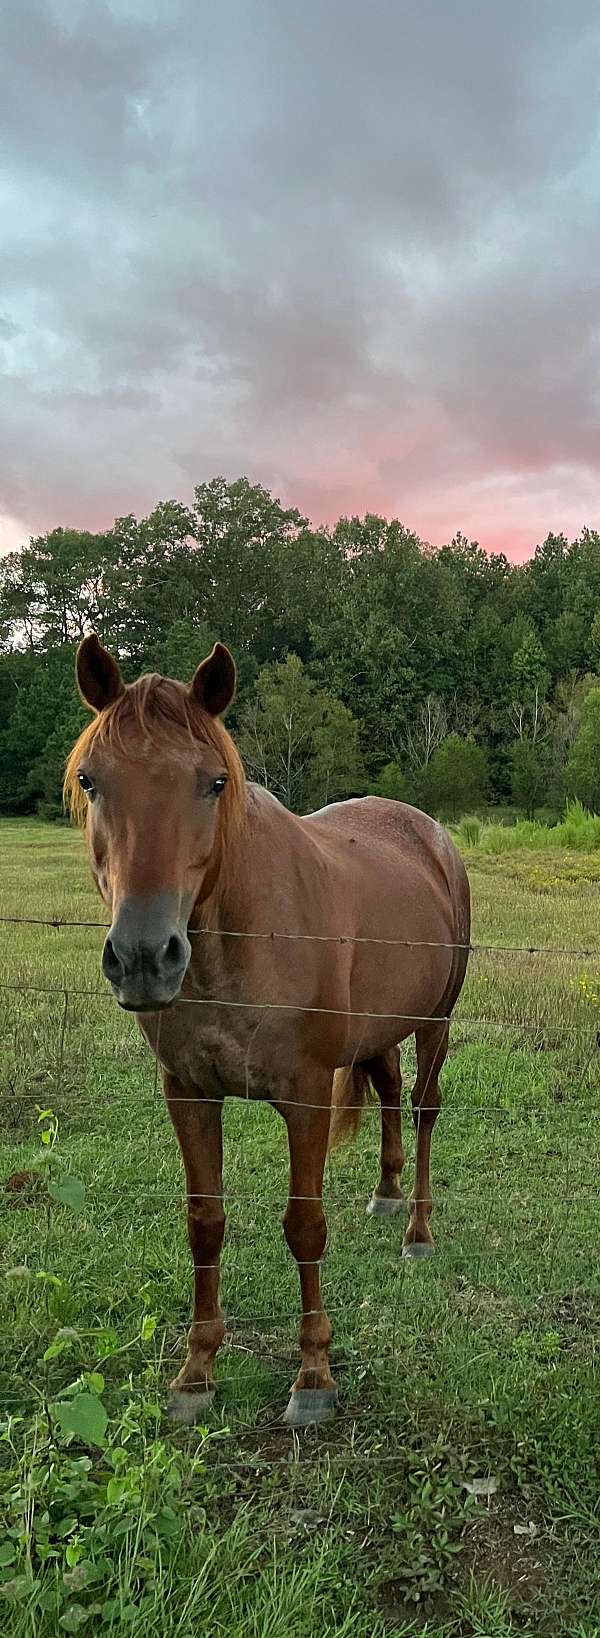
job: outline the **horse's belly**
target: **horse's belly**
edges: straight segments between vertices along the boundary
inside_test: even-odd
[[[346,1063],[373,1056],[411,1035],[422,1022],[444,1015],[443,1008],[453,969],[452,949],[419,947],[411,950],[401,946],[367,945],[362,949],[352,975],[348,1030],[344,1059]]]

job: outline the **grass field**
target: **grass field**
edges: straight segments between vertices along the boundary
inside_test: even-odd
[[[501,1638],[510,1633],[594,1638],[600,1634],[598,1432],[600,1065],[600,852],[469,853],[477,940],[486,943],[592,948],[598,956],[475,954],[456,1018],[433,1149],[435,1259],[415,1266],[400,1259],[401,1221],[369,1220],[363,1211],[377,1175],[377,1121],[369,1110],[356,1147],[339,1151],[328,1165],[326,1197],[330,1234],[323,1288],[333,1323],[340,1412],[334,1425],[296,1437],[280,1421],[297,1364],[298,1282],[280,1228],[287,1179],[283,1127],[268,1109],[231,1103],[226,1111],[226,1185],[230,1195],[222,1288],[231,1330],[217,1367],[222,1390],[206,1431],[174,1432],[163,1416],[164,1386],[180,1354],[189,1311],[190,1275],[178,1154],[148,1053],[131,1022],[100,991],[101,930],[3,926],[0,965],[0,1239],[2,1267],[0,1590],[5,1631],[27,1638],[101,1631],[166,1638],[209,1632],[235,1638],[383,1638],[384,1634]],[[88,881],[82,841],[63,828],[7,820],[0,825],[0,914],[103,918]]]

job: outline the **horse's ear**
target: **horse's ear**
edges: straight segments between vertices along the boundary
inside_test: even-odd
[[[124,691],[124,684],[117,661],[102,647],[96,634],[93,633],[83,639],[78,649],[76,657],[76,678],[80,694],[84,702],[98,713],[115,702]]]
[[[189,686],[191,692],[198,704],[213,717],[220,716],[228,707],[234,696],[236,684],[236,670],[234,660],[228,649],[218,641],[209,656],[199,665]]]

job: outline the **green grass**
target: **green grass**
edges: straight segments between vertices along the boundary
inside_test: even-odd
[[[19,1638],[98,1630],[183,1638],[201,1631],[278,1638],[484,1635],[545,1634],[587,1638],[600,1635],[597,1339],[600,1332],[598,1261],[600,888],[593,852],[570,848],[469,853],[477,941],[495,946],[548,945],[599,950],[594,959],[481,950],[473,957],[443,1080],[444,1109],[434,1135],[432,1172],[438,1256],[422,1267],[400,1261],[401,1222],[367,1219],[363,1211],[377,1174],[377,1119],[369,1110],[356,1146],[333,1155],[325,1182],[330,1238],[323,1285],[334,1325],[334,1365],[342,1401],[336,1423],[297,1439],[280,1420],[297,1367],[298,1283],[280,1231],[287,1176],[283,1126],[269,1109],[231,1102],[226,1109],[226,1184],[230,1194],[222,1283],[230,1337],[219,1358],[220,1397],[206,1431],[174,1432],[163,1418],[164,1386],[180,1359],[191,1297],[179,1158],[149,1055],[134,1026],[101,991],[99,929],[3,927],[0,988],[0,1254],[4,1268],[0,1400],[4,1413],[0,1466],[5,1534],[0,1539],[4,1629]],[[3,823],[1,913],[102,920],[78,835],[37,823]],[[44,1405],[69,1404],[69,1390],[105,1407],[109,1419],[102,1446],[66,1436],[60,1410],[49,1429]],[[81,1178],[86,1196],[79,1212],[48,1197],[47,1176]],[[491,1475],[496,1491],[479,1500],[464,1485]],[[7,1179],[34,1170],[22,1189],[6,1189]]]

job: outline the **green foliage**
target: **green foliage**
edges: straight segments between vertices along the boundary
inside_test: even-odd
[[[156,1574],[168,1566],[173,1568],[204,1519],[200,1481],[205,1468],[204,1447],[206,1436],[198,1430],[195,1453],[191,1458],[157,1436],[158,1406],[148,1394],[126,1402],[120,1414],[110,1419],[96,1391],[83,1390],[52,1406],[50,1418],[41,1413],[23,1427],[22,1418],[8,1418],[0,1432],[4,1453],[0,1497],[4,1535],[0,1558],[0,1591],[7,1613],[23,1611],[29,1631],[115,1630],[152,1608]],[[179,1510],[185,1482],[189,1488],[184,1511]]]
[[[511,791],[515,806],[523,810],[528,819],[534,819],[536,808],[540,806],[546,798],[548,783],[548,759],[545,744],[539,740],[535,741],[526,736],[515,741],[511,748]]]
[[[600,608],[595,612],[590,631],[589,644],[589,656],[596,671],[600,670]]]
[[[340,519],[333,529],[313,529],[296,509],[285,507],[261,485],[218,477],[197,487],[190,507],[173,500],[160,503],[145,519],[127,515],[99,534],[56,527],[0,561],[0,812],[60,814],[63,758],[85,719],[73,688],[73,655],[80,637],[92,627],[119,656],[126,679],[155,669],[186,682],[217,636],[230,644],[238,666],[238,693],[228,721],[252,735],[251,718],[262,698],[259,679],[265,671],[272,691],[273,668],[295,657],[304,665],[306,685],[328,696],[330,721],[316,732],[313,773],[305,779],[277,776],[273,785],[297,805],[323,800],[322,793],[385,788],[458,813],[476,797],[438,787],[439,762],[431,774],[429,764],[448,735],[474,741],[486,752],[494,801],[514,800],[531,814],[540,800],[535,756],[513,748],[515,739],[546,744],[547,800],[560,810],[567,788],[592,801],[589,767],[584,779],[577,752],[568,780],[565,773],[580,723],[587,668],[600,662],[600,534],[586,529],[576,542],[550,534],[525,566],[513,566],[460,535],[435,552],[399,521],[372,515]],[[323,740],[333,738],[334,701],[338,710],[341,756],[332,762]],[[358,727],[358,751],[345,712]]]
[[[53,1417],[62,1434],[72,1435],[85,1444],[101,1447],[104,1445],[108,1416],[105,1408],[97,1394],[83,1391],[70,1399],[54,1405],[52,1409]]]
[[[480,805],[485,801],[489,782],[488,765],[485,749],[477,743],[472,735],[464,738],[454,733],[447,736],[433,753],[422,778],[421,793],[426,809],[439,814],[456,816],[461,808],[471,809]]]
[[[375,780],[369,786],[369,794],[392,800],[411,802],[411,786],[408,779],[396,762],[389,762],[382,769]]]
[[[90,713],[84,712],[74,690],[74,649],[70,644],[30,660],[17,681],[12,709],[0,727],[0,788],[5,808],[18,810],[33,806],[39,798],[59,804],[65,754]],[[0,659],[0,666],[11,667],[13,656]]]
[[[529,704],[538,696],[542,701],[546,697],[549,681],[549,675],[545,662],[544,649],[535,627],[531,626],[526,632],[522,642],[513,655],[512,666],[512,674],[514,699]]]
[[[201,660],[211,651],[216,639],[215,635],[204,622],[182,619],[178,619],[168,628],[150,656],[151,667],[163,675],[185,682],[189,682]]]
[[[271,790],[290,808],[303,811],[364,788],[365,776],[359,748],[359,727],[341,702],[317,687],[307,674],[300,659],[290,654],[284,662],[263,669],[258,678],[253,697],[248,701],[240,720],[239,746],[252,776]]]
[[[464,1475],[454,1469],[444,1440],[440,1437],[425,1460],[415,1457],[409,1466],[406,1499],[402,1508],[393,1514],[391,1524],[400,1545],[398,1586],[408,1604],[419,1605],[430,1597],[443,1591],[452,1575],[456,1556],[462,1550],[462,1537],[465,1526],[477,1508],[471,1497],[465,1494]]]
[[[456,828],[456,834],[457,838],[465,847],[472,848],[477,847],[480,841],[482,830],[482,821],[477,815],[466,815],[461,819],[460,823]]]
[[[581,723],[568,760],[567,769],[567,783],[570,790],[586,807],[598,811],[600,807],[600,688],[591,690],[584,702]]]
[[[64,1177],[58,1180],[51,1180],[48,1185],[48,1191],[51,1197],[58,1203],[68,1206],[71,1210],[78,1211],[82,1209],[85,1201],[85,1186],[80,1179],[73,1177]]]
[[[492,822],[462,820],[455,833],[459,842],[465,847],[485,855],[497,855],[522,851],[569,849],[584,853],[591,853],[600,848],[600,816],[586,811],[580,802],[572,801],[567,804],[563,819],[554,824],[525,820],[509,825]]]

